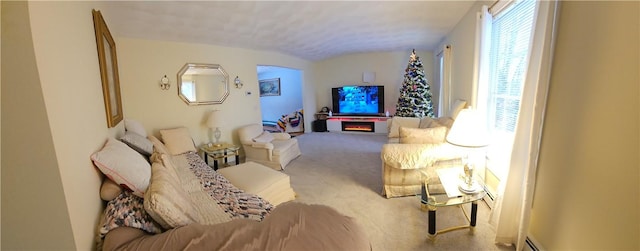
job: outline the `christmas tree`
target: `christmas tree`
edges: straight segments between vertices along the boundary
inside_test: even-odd
[[[422,62],[413,50],[407,67],[405,71],[403,84],[400,90],[400,95],[397,103],[395,116],[404,117],[434,117],[434,114],[432,102],[432,96],[428,82],[425,75]]]

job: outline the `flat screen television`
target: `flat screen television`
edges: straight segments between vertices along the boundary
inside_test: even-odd
[[[384,86],[345,86],[341,87],[332,88],[332,103],[333,109],[332,111],[334,115],[341,115],[378,116],[384,113]]]

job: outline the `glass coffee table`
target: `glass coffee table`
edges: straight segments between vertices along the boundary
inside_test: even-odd
[[[477,202],[482,199],[486,194],[484,190],[484,185],[479,179],[474,179],[474,184],[470,187],[466,185],[460,186],[460,184],[464,184],[462,176],[463,171],[463,167],[451,167],[436,170],[439,182],[433,182],[430,184],[426,178],[422,187],[421,198],[422,208],[428,210],[428,236],[431,240],[435,240],[435,237],[440,234],[456,230],[469,229],[473,231],[476,225],[477,211]],[[470,225],[456,226],[436,231],[436,214],[438,207],[456,206],[460,208]],[[471,204],[471,212],[469,215],[463,206],[466,204]]]

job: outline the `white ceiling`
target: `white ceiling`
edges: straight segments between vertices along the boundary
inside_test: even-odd
[[[465,14],[475,1],[269,1],[195,1],[191,2],[179,1],[112,1],[104,2],[104,7],[101,11],[106,20],[112,34],[116,36],[158,40],[198,43],[262,50],[274,51],[313,61],[321,60],[341,55],[362,52],[409,50],[433,50]]]

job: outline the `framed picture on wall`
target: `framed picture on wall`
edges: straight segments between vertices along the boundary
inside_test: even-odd
[[[259,80],[259,84],[260,96],[279,96],[281,95],[280,82],[280,78],[275,78],[271,79]]]
[[[123,119],[123,115],[120,90],[118,69],[115,43],[103,18],[100,11],[93,10],[92,12],[95,32],[102,86],[108,128],[114,127]]]

